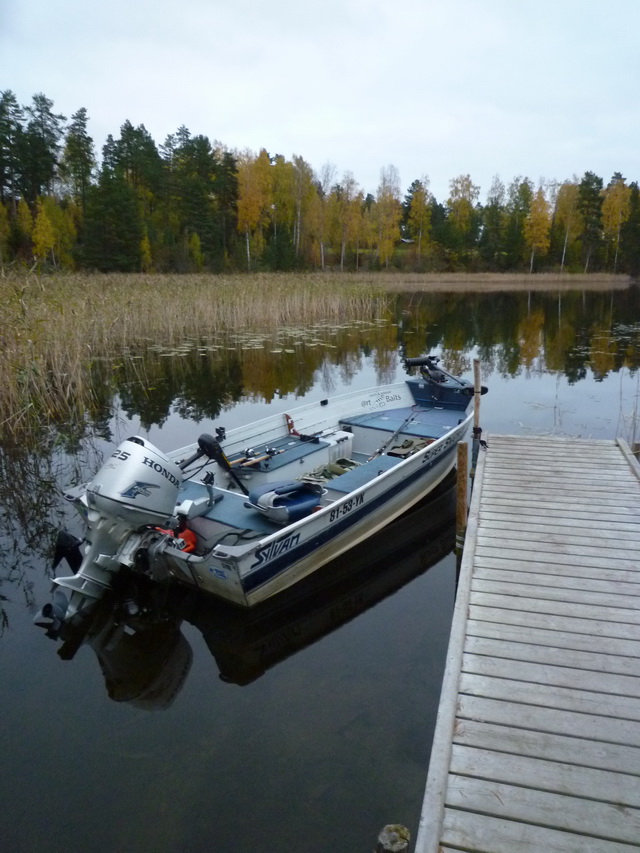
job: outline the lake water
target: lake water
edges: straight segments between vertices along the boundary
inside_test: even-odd
[[[172,596],[138,636],[121,632],[106,618],[102,633],[62,660],[59,647],[32,624],[33,615],[50,596],[49,566],[55,526],[74,522],[59,501],[60,489],[95,470],[102,455],[128,435],[143,434],[163,449],[188,443],[220,424],[228,428],[271,411],[286,412],[307,399],[390,381],[403,375],[399,354],[442,353],[443,363],[471,378],[472,358],[479,357],[489,394],[482,398],[481,422],[491,447],[491,432],[636,439],[640,352],[640,296],[633,289],[603,293],[400,296],[389,316],[353,326],[288,331],[275,342],[272,336],[188,342],[180,353],[155,349],[129,355],[115,399],[108,398],[84,441],[43,441],[42,452],[1,451],[0,683],[3,703],[0,718],[0,837],[3,850],[126,851],[252,853],[368,853],[385,823],[403,823],[416,835],[455,593],[451,494],[447,494],[342,561],[340,584],[301,602],[284,601],[269,612],[237,616],[215,603],[181,595]]]

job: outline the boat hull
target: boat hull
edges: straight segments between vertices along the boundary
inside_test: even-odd
[[[217,426],[216,437],[203,433],[196,443],[165,454],[142,437],[134,436],[121,443],[87,485],[70,490],[65,497],[75,505],[86,526],[85,538],[72,555],[77,574],[58,579],[58,609],[44,621],[79,623],[111,588],[121,569],[137,571],[158,582],[173,578],[244,608],[256,606],[298,583],[388,525],[439,486],[455,466],[457,445],[465,439],[474,415],[466,413],[478,388],[435,368],[433,358],[417,359],[422,373],[403,382],[307,403],[286,415],[278,414],[228,431]]]

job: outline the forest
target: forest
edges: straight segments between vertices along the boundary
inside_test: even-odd
[[[302,156],[230,150],[224,144],[181,127],[158,145],[144,126],[125,121],[117,136],[109,134],[99,159],[89,129],[88,109],[80,108],[69,118],[54,111],[54,102],[39,92],[28,105],[20,105],[11,89],[0,92],[0,272],[9,267],[110,272],[248,272],[308,270],[434,272],[608,272],[640,276],[640,201],[638,184],[616,171],[607,181],[589,170],[581,177],[535,184],[528,177],[516,176],[506,184],[496,175],[482,204],[479,188],[467,173],[449,180],[449,198],[437,200],[430,191],[427,174],[415,178],[403,194],[395,166],[382,167],[375,195],[361,188],[350,170],[339,176],[330,162],[316,172]]]

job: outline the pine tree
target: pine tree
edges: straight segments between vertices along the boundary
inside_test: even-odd
[[[133,272],[141,269],[141,250],[144,231],[138,200],[135,190],[120,173],[103,165],[98,184],[90,187],[87,196],[81,251],[82,265],[102,271],[112,271]]]
[[[19,192],[18,188],[21,180],[21,155],[24,149],[21,141],[23,132],[24,112],[18,103],[14,94],[10,89],[0,93],[0,202],[8,203],[14,216],[16,215]]]
[[[228,263],[228,258],[233,252],[237,230],[238,182],[237,161],[234,155],[229,151],[224,151],[217,164],[215,174],[214,193],[217,217],[217,227],[218,241],[220,248],[220,259],[223,266]]]
[[[65,116],[52,113],[53,102],[40,92],[32,97],[33,104],[24,109],[29,118],[25,131],[20,138],[22,150],[20,184],[21,192],[30,203],[35,204],[38,197],[44,194],[51,194],[57,174],[58,155],[62,136],[64,131],[63,124],[66,120]]]
[[[88,125],[88,116],[86,108],[81,108],[73,115],[66,135],[63,153],[60,164],[60,177],[67,186],[72,196],[83,212],[86,204],[86,197],[96,163],[93,142],[87,131]]]
[[[582,231],[580,239],[582,239],[584,259],[584,273],[588,272],[590,264],[597,263],[597,254],[602,242],[602,192],[603,180],[592,172],[586,172],[579,185],[578,198],[578,208],[582,217]]]

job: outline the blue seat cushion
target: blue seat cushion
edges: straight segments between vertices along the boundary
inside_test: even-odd
[[[288,481],[264,483],[251,491],[245,505],[262,513],[273,521],[282,524],[292,523],[309,514],[317,507],[323,490],[320,484],[306,482]]]

